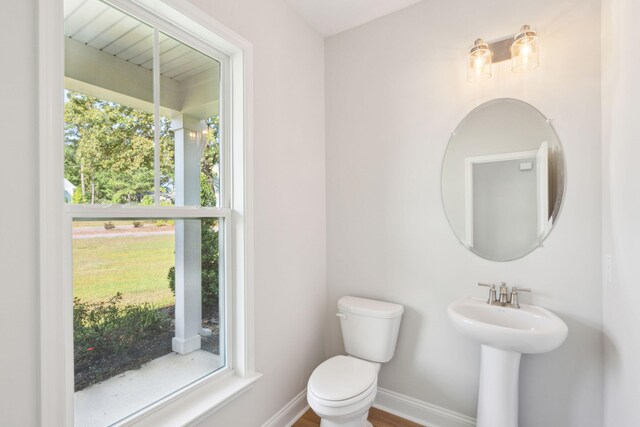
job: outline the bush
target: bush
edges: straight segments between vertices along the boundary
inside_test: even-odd
[[[144,226],[144,222],[142,221],[133,221],[133,223],[132,223],[134,228],[142,228]]]
[[[105,223],[104,224],[104,228],[107,230],[113,229],[117,227],[110,221],[109,221]]]
[[[72,197],[72,200],[73,204],[80,204],[85,203],[85,201],[82,195],[82,192],[80,187],[76,187],[74,190]]]
[[[150,206],[154,205],[154,196],[152,195],[145,195],[142,199],[140,203],[142,205],[146,206]]]
[[[105,354],[117,354],[128,351],[133,344],[147,337],[158,333],[170,324],[170,320],[167,315],[156,307],[149,303],[121,305],[122,294],[118,293],[106,302],[91,303],[83,302],[78,298],[74,298],[73,314],[74,334],[74,355],[76,362],[89,358],[100,357],[104,358]]]

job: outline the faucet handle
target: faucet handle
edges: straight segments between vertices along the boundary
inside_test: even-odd
[[[494,289],[495,289],[495,284],[488,284],[482,283],[478,283],[478,286],[487,287]]]
[[[496,289],[495,284],[490,284],[478,283],[478,286],[487,287],[491,288],[490,289],[489,297],[487,301],[488,305],[493,303],[497,300],[496,295]]]
[[[511,300],[510,302],[513,308],[520,308],[520,305],[518,299],[518,292],[531,292],[531,288],[521,288],[513,286],[512,289],[511,296]]]

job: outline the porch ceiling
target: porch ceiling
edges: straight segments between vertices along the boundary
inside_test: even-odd
[[[153,29],[147,25],[117,9],[98,0],[65,0],[65,88],[153,113]],[[161,114],[171,118],[183,113],[199,120],[217,115],[219,110],[220,84],[220,62],[165,34],[160,33],[159,43],[160,55],[160,100]]]
[[[65,36],[69,38],[108,54],[149,70],[152,68],[152,31],[150,27],[116,9],[96,0],[65,0]],[[177,81],[182,82],[202,73],[214,71],[219,66],[217,62],[172,38],[161,35],[160,48],[161,75]]]

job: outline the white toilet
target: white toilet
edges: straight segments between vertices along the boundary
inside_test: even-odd
[[[381,363],[388,362],[394,354],[402,314],[404,310],[403,305],[349,296],[344,296],[338,302],[338,310],[345,349],[349,356],[338,355],[325,361],[314,370],[309,380],[307,390],[307,399],[310,406],[321,419],[321,427],[372,427],[367,420],[369,409],[373,404],[377,390],[377,378]]]

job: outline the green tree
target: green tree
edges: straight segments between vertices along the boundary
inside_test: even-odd
[[[96,98],[84,94],[68,91],[65,106],[65,178],[81,189],[83,203],[139,203],[145,195],[154,192],[154,120],[152,114],[130,107]],[[163,117],[160,122],[161,168],[161,183],[166,191],[173,191],[173,162],[174,154],[173,133],[170,129],[170,120]]]

